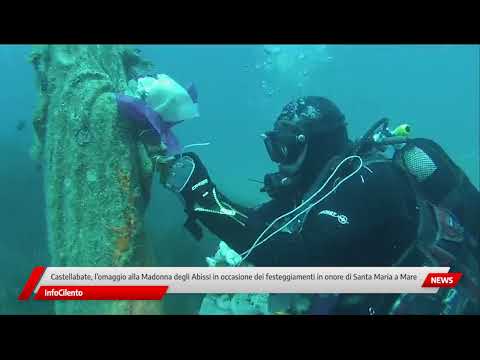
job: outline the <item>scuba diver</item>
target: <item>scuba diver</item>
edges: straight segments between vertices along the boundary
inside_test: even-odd
[[[226,243],[238,254],[231,265],[238,266],[247,261],[256,266],[450,266],[452,271],[462,271],[463,278],[455,289],[440,289],[437,294],[339,294],[326,297],[314,295],[309,312],[315,314],[381,314],[478,314],[480,309],[479,266],[480,257],[479,238],[480,193],[441,148],[431,140],[408,138],[409,126],[405,125],[390,131],[387,118],[380,120],[359,140],[353,141],[349,139],[345,117],[333,102],[323,97],[309,96],[292,101],[283,108],[272,129],[263,135],[267,151],[272,161],[278,164],[278,172],[265,175],[263,190],[272,200],[253,208],[247,208],[232,201],[218,189],[198,155],[188,152],[175,155],[163,185],[181,196],[188,216],[185,226],[199,240],[202,236],[202,224]]]

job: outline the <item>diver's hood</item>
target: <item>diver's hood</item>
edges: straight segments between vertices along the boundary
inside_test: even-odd
[[[129,81],[129,88],[126,94],[132,96],[143,99],[152,109],[160,115],[165,122],[170,123],[176,123],[199,117],[199,113],[195,89],[191,87],[187,90],[171,78],[164,74],[157,74],[156,77],[147,76],[139,78],[137,81],[133,80]]]

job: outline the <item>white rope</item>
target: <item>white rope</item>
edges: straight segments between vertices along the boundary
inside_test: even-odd
[[[363,165],[363,161],[360,157],[355,155],[356,156],[350,156],[344,159],[335,169],[319,190],[318,190],[305,201],[300,205],[292,210],[274,220],[258,237],[251,247],[240,255],[242,256],[242,262],[247,258],[256,247],[262,244],[282,230],[301,215],[308,211],[326,198],[338,188],[342,183],[346,181],[360,171]],[[307,204],[319,193],[320,193],[334,176],[341,166],[348,160],[353,158],[358,159],[360,163],[359,167],[336,185],[324,196],[302,211],[281,227],[261,241],[260,240],[269,229],[278,221],[293,213],[302,207]]]
[[[188,148],[192,147],[201,146],[206,146],[210,145],[210,142],[206,142],[204,143],[196,143],[187,145],[183,147],[183,151]]]

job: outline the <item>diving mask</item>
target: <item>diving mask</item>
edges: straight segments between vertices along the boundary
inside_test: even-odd
[[[295,127],[295,128],[286,130],[282,129],[276,129],[272,131],[269,131],[263,134],[265,146],[272,161],[281,164],[291,164],[296,161],[304,149],[306,142],[306,137],[303,133],[300,128]]]

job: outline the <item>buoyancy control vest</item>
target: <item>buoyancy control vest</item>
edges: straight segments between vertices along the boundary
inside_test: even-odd
[[[428,139],[412,139],[395,152],[392,161],[407,173],[410,182],[417,196],[417,208],[419,212],[419,222],[416,241],[412,245],[401,257],[395,266],[448,266],[452,272],[459,271],[464,276],[456,288],[440,289],[438,293],[433,295],[404,294],[397,299],[390,310],[391,314],[419,313],[436,314],[453,314],[476,313],[480,310],[480,260],[478,230],[478,225],[473,219],[478,218],[479,194],[464,172],[460,169],[439,145]]]
[[[396,149],[392,158],[382,157],[381,151],[369,149],[364,162],[367,166],[371,162],[391,161],[405,172],[416,197],[418,214],[417,238],[411,245],[398,259],[394,266],[448,266],[452,272],[459,271],[464,275],[456,288],[442,289],[436,294],[404,294],[386,302],[384,297],[379,301],[360,296],[357,304],[367,309],[378,307],[382,313],[397,314],[451,314],[480,313],[480,273],[479,218],[480,194],[465,174],[439,145],[429,139],[409,139],[404,145]]]

